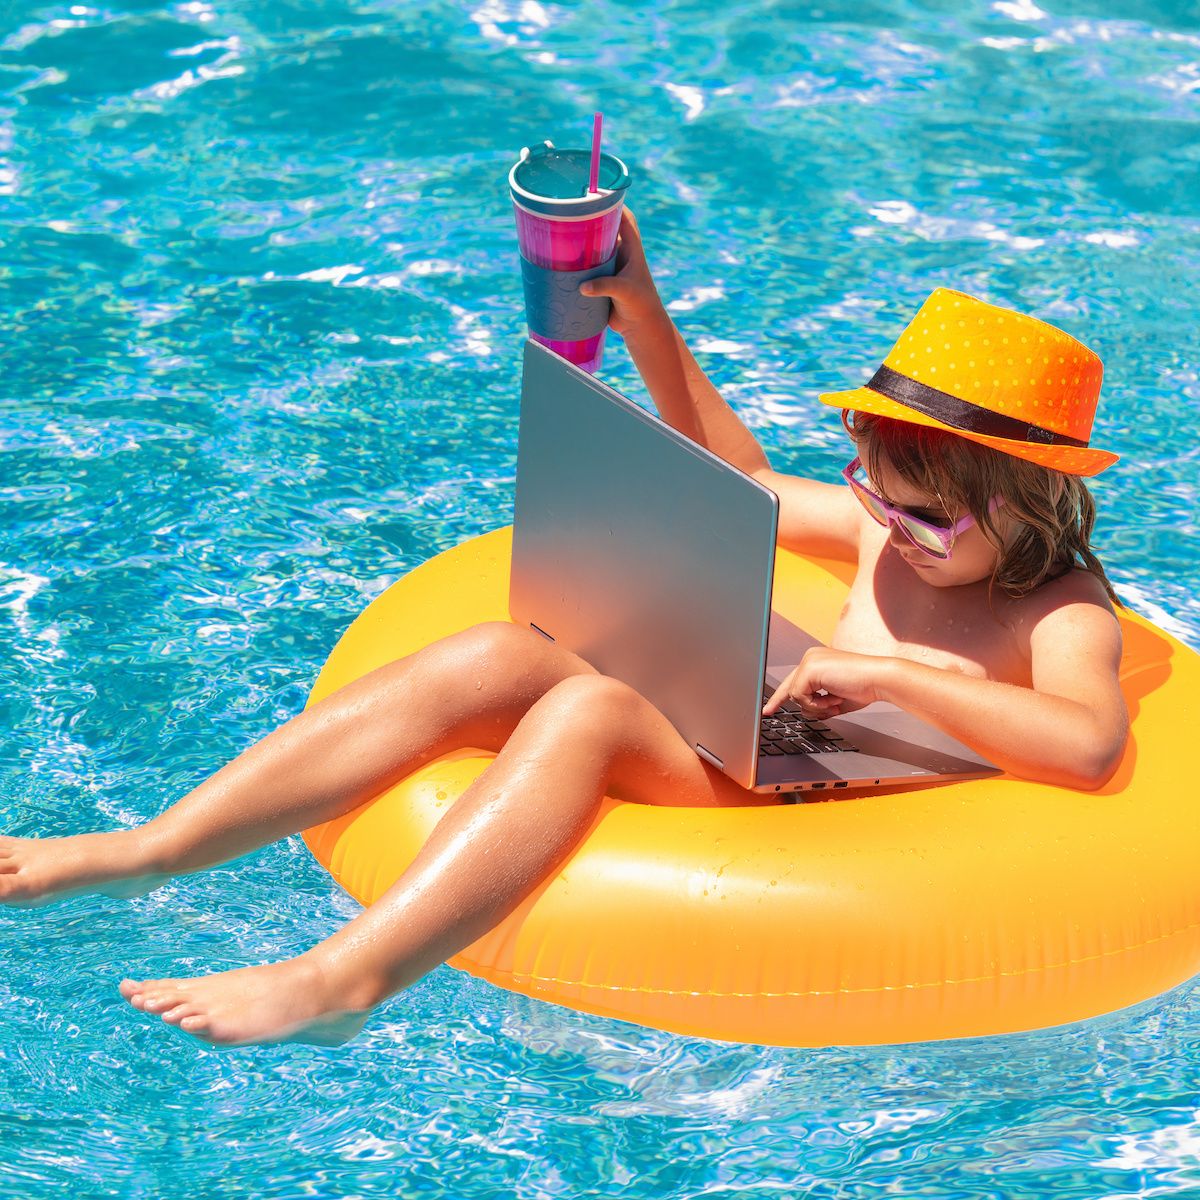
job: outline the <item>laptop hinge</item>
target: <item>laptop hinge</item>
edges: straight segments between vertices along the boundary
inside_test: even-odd
[[[724,763],[699,743],[697,743],[695,747],[697,753],[704,759],[720,770],[724,772]]]
[[[556,639],[537,626],[534,622],[530,622],[531,627],[537,632],[550,641],[554,643]]]

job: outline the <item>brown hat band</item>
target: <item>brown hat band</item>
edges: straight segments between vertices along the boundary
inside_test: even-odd
[[[957,429],[1013,441],[1087,448],[1089,443],[973,404],[904,375],[883,364],[865,387],[914,410]]]

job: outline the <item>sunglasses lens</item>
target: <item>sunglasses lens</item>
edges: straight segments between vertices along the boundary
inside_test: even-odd
[[[852,479],[851,487],[856,496],[876,522],[886,526],[889,519],[887,511],[881,507],[877,499],[870,491],[859,485],[857,481]]]
[[[950,558],[950,551],[934,528],[908,515],[901,510],[890,509],[869,489],[851,474],[848,467],[845,475],[854,494],[876,522],[886,527],[893,519],[913,545],[932,556],[942,559]]]
[[[949,553],[945,545],[934,530],[920,523],[900,516],[898,522],[906,536],[919,548],[933,556],[944,559],[948,557]]]

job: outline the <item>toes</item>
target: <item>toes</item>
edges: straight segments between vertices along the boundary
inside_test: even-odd
[[[156,990],[169,981],[163,980],[143,980],[123,979],[119,986],[119,991],[123,998],[136,1005],[137,1001],[144,1000],[146,995],[152,990]]]
[[[123,980],[119,988],[121,995],[134,1007],[140,1011],[152,1013],[159,1013],[183,1003],[190,998],[183,989],[187,986],[187,980],[162,979],[145,981]]]
[[[179,1022],[179,1028],[192,1035],[208,1039],[209,1033],[209,1020],[206,1015],[199,1013],[182,1017]]]
[[[161,989],[167,987],[176,987],[182,984],[183,980],[171,978],[140,980],[125,978],[119,983],[119,990],[122,996],[128,999],[139,992]]]
[[[185,1018],[198,1015],[196,1007],[192,1002],[183,1002],[159,1014],[161,1019],[168,1024],[179,1025]]]
[[[176,1007],[189,1001],[190,997],[181,993],[178,989],[172,988],[166,990],[150,992],[142,996],[141,1010],[148,1013],[159,1014]]]
[[[117,990],[129,1001],[141,991],[155,991],[161,988],[172,988],[180,983],[180,979],[122,979]]]

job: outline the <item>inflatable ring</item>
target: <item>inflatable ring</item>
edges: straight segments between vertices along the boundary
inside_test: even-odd
[[[739,808],[654,807],[605,799],[591,832],[561,868],[500,925],[451,960],[451,964],[508,989],[585,1011],[688,1035],[785,1046],[896,1043],[1012,1032],[1066,1023],[1128,1006],[1186,981],[1200,970],[1200,830],[1183,765],[1200,700],[1200,657],[1152,624],[1126,611],[1121,682],[1133,719],[1133,732],[1118,774],[1101,790],[1086,794],[1006,777],[881,792],[846,792],[814,802]],[[316,682],[310,704],[386,662],[483,620],[506,620],[511,530],[500,529],[439,555],[393,585],[366,608],[338,643]],[[484,751],[470,750],[432,763],[347,816],[305,832],[316,859],[361,903],[370,905],[401,874],[446,808],[491,761]],[[828,641],[848,588],[850,565],[802,558],[778,551],[774,606]]]

